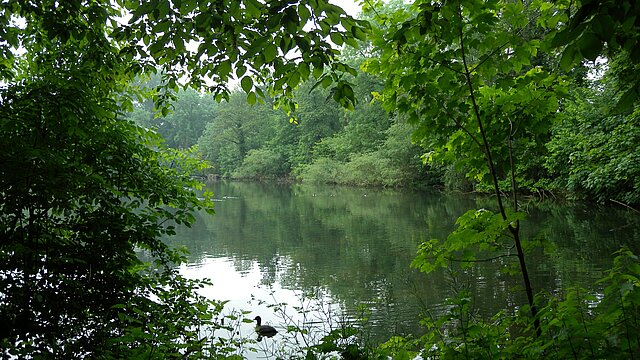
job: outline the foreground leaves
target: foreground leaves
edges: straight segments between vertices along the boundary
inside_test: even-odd
[[[194,157],[195,151],[168,151],[159,136],[124,119],[124,112],[149,93],[128,86],[139,74],[161,72],[162,80],[153,94],[158,112],[166,117],[175,90],[180,87],[209,88],[219,101],[228,97],[228,82],[236,77],[252,101],[274,95],[279,105],[294,109],[290,94],[302,81],[312,77],[337,86],[342,104],[347,107],[353,102],[353,92],[341,74],[355,71],[337,60],[328,36],[350,43],[363,36],[366,25],[345,15],[342,9],[324,0],[305,1],[298,3],[243,1],[128,1],[44,0],[32,2],[7,1],[0,3],[0,83],[0,147],[3,151],[0,172],[0,340],[3,357],[77,358],[107,356],[122,358],[194,358],[231,356],[238,343],[227,341],[213,342],[213,332],[220,326],[213,320],[221,311],[220,304],[204,300],[193,292],[202,284],[181,278],[173,268],[184,259],[160,240],[162,236],[175,234],[174,224],[190,225],[194,220],[192,212],[202,209],[212,213],[210,194],[200,194],[201,186],[189,176],[203,167]],[[177,137],[179,147],[193,145]]]

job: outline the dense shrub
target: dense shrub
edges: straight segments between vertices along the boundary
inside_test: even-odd
[[[333,184],[342,183],[341,180],[343,176],[342,171],[342,164],[339,162],[330,158],[321,157],[316,159],[310,164],[302,166],[296,169],[296,178],[305,182],[320,183],[328,183]]]
[[[586,198],[602,202],[612,199],[633,204],[640,202],[640,108],[630,115],[607,115],[602,109],[595,111],[584,104],[595,101],[605,101],[596,99],[596,94],[584,94],[585,97],[569,105],[562,122],[555,127],[553,137],[548,145],[550,154],[546,163],[555,180],[553,184],[556,189],[568,191],[575,197]]]
[[[404,185],[408,174],[404,174],[401,169],[394,166],[389,159],[377,152],[375,153],[367,153],[354,155],[349,162],[344,165],[344,177],[342,180],[344,184],[363,186],[383,186],[390,187]]]
[[[233,174],[233,178],[252,179],[260,180],[267,179],[274,179],[286,176],[289,170],[282,154],[272,149],[261,148],[261,149],[250,150],[240,166]]]

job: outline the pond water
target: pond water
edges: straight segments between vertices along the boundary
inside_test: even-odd
[[[494,199],[432,191],[382,190],[325,186],[228,182],[216,182],[208,185],[215,195],[216,215],[198,214],[194,227],[181,229],[171,243],[186,246],[190,252],[188,263],[180,269],[189,278],[211,278],[214,286],[201,290],[204,295],[220,300],[228,300],[227,309],[251,311],[244,316],[251,319],[256,315],[282,330],[292,323],[314,324],[324,330],[340,317],[350,319],[366,314],[373,339],[384,339],[393,334],[420,334],[419,318],[427,311],[438,311],[444,299],[463,286],[469,288],[474,295],[475,305],[481,313],[491,314],[500,309],[526,303],[519,276],[503,273],[504,263],[485,263],[471,270],[455,274],[443,271],[426,275],[409,267],[420,243],[433,238],[443,239],[454,228],[456,218],[471,208],[494,208]],[[527,258],[534,291],[557,291],[567,286],[578,285],[594,289],[594,281],[602,277],[611,263],[611,254],[625,245],[637,252],[640,248],[640,215],[620,206],[600,207],[584,204],[531,203],[521,204],[528,214],[523,226],[524,239],[546,243],[545,247],[532,250]],[[267,305],[285,302],[288,306],[272,307]],[[240,331],[252,332],[251,324]]]

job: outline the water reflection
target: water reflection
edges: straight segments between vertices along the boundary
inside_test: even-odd
[[[451,231],[456,218],[472,207],[493,207],[492,200],[436,193],[301,185],[275,185],[251,183],[219,182],[210,185],[218,200],[214,218],[202,213],[193,228],[180,230],[172,242],[185,245],[190,249],[189,264],[181,269],[187,276],[212,278],[214,286],[204,290],[206,295],[216,299],[229,300],[232,307],[250,310],[272,324],[278,321],[271,310],[258,300],[295,303],[300,293],[323,289],[330,302],[337,304],[348,314],[357,314],[363,305],[372,309],[372,330],[381,340],[392,334],[420,334],[418,320],[425,309],[437,309],[443,299],[462,286],[470,288],[482,313],[490,314],[506,306],[513,307],[527,302],[518,277],[504,273],[504,263],[490,263],[452,276],[444,271],[427,276],[409,268],[418,244],[432,238],[444,238]],[[638,247],[640,223],[637,215],[624,209],[546,204],[528,207],[528,218],[524,225],[525,239],[546,243],[546,249],[535,249],[528,258],[535,290],[555,291],[569,285],[590,286],[610,264],[611,254],[623,245]]]

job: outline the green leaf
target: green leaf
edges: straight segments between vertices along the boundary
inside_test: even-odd
[[[251,105],[255,105],[257,101],[256,93],[252,91],[253,92],[249,92],[247,96],[247,102]]]
[[[612,114],[624,114],[628,113],[632,110],[635,103],[640,97],[640,93],[637,88],[632,87],[626,91],[620,98],[617,102],[613,110],[612,109]]]
[[[346,98],[353,101],[354,99],[355,101],[355,95],[353,89],[350,84],[344,83],[342,85],[342,92]]]
[[[333,32],[330,34],[330,38],[333,43],[339,46],[343,44],[344,42],[342,35],[336,32]]]
[[[269,44],[264,50],[265,63],[270,63],[277,57],[278,53],[278,48],[273,44]]]
[[[326,76],[321,80],[321,84],[324,88],[328,88],[333,82],[331,78],[332,77]]]
[[[291,88],[293,88],[297,87],[300,82],[300,73],[297,71],[292,71],[294,72],[290,73],[287,83]]]
[[[226,60],[217,65],[217,73],[220,77],[225,78],[230,74],[231,70],[231,63],[227,60]]]
[[[246,73],[247,69],[245,66],[241,65],[236,68],[236,76],[239,78],[243,76]]]
[[[318,79],[323,75],[324,71],[322,67],[318,66],[314,66],[313,71],[313,76],[317,79]]]
[[[153,27],[153,31],[157,33],[164,33],[168,30],[171,23],[168,21],[160,21]]]
[[[159,40],[155,42],[149,46],[149,51],[154,57],[158,57],[161,51],[165,49],[166,43],[159,39]]]
[[[300,74],[301,79],[305,80],[309,77],[310,73],[309,65],[306,63],[303,62],[298,65],[298,70]]]
[[[158,4],[158,0],[152,0],[150,1],[142,2],[142,4],[135,9],[137,10],[133,12],[132,17],[129,21],[129,25],[137,21],[142,16],[151,12],[156,8]]]
[[[587,59],[593,61],[602,53],[603,43],[595,33],[586,32],[578,39],[577,44],[579,46],[581,54]]]
[[[361,28],[357,26],[355,26],[351,28],[351,31],[354,37],[359,40],[364,41],[368,40],[367,39],[367,35],[365,31]]]
[[[580,54],[575,43],[567,46],[563,52],[560,60],[559,65],[562,70],[567,71],[572,70],[573,66],[580,62],[581,58]]]
[[[298,13],[302,24],[306,24],[309,19],[310,19],[311,15],[311,14],[309,10],[306,6],[306,5],[302,3],[298,5]]]
[[[263,5],[258,1],[256,0],[245,0],[244,2],[246,9],[247,14],[248,14],[253,18],[258,18],[261,14],[261,9]]]
[[[248,76],[244,76],[241,80],[241,86],[243,90],[247,93],[249,93],[253,87],[253,80]]]

